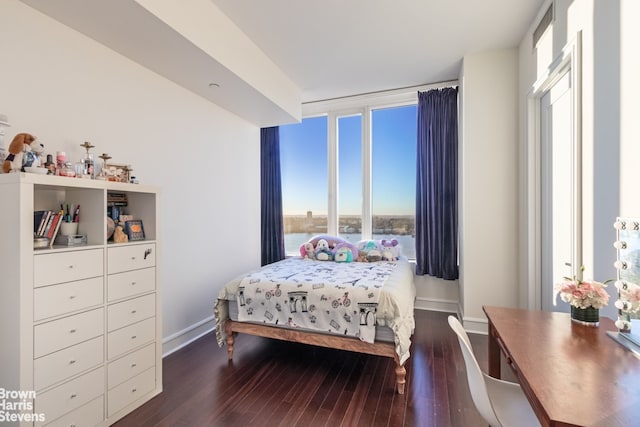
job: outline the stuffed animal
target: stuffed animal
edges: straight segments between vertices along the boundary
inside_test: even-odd
[[[376,262],[382,260],[382,252],[381,252],[378,244],[373,240],[364,240],[359,242],[357,246],[359,253],[358,260],[369,262]]]
[[[398,242],[396,239],[388,240],[381,240],[382,252],[382,259],[384,260],[391,261],[398,260],[400,255],[399,251]]]
[[[306,242],[301,245],[300,250],[301,255],[304,259],[315,260],[315,249],[312,243],[310,242]]]
[[[128,242],[128,238],[127,234],[124,233],[123,228],[123,227],[119,225],[115,227],[115,228],[113,236],[113,239],[115,243],[126,243]]]
[[[25,150],[23,153],[22,168],[23,172],[25,167],[37,167],[41,166],[42,162],[41,158],[44,153],[44,144],[36,140],[29,145],[24,144]]]
[[[330,261],[333,259],[333,255],[329,247],[327,240],[323,239],[319,239],[315,249],[315,258],[319,261]]]
[[[358,257],[358,252],[357,248],[353,245],[349,243],[338,243],[334,249],[333,253],[333,257],[335,262],[351,262],[355,261]]]
[[[26,133],[18,133],[10,143],[8,151],[9,153],[3,163],[2,167],[3,173],[8,173],[14,171],[19,171],[23,170],[23,159],[25,151],[30,150],[30,145],[37,139],[33,135]]]

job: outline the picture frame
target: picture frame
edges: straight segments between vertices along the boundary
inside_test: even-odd
[[[124,223],[124,231],[128,237],[128,241],[135,241],[144,240],[145,238],[143,223],[141,220],[129,220]]]

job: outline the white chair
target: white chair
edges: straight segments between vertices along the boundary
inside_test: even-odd
[[[465,363],[468,383],[474,404],[484,419],[493,427],[508,427],[541,426],[519,384],[501,380],[492,377],[484,373],[479,366],[473,352],[469,338],[460,322],[453,316],[449,316],[448,321],[451,328],[456,334],[461,348]]]

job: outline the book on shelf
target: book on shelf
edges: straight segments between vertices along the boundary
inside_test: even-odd
[[[50,211],[48,217],[46,224],[41,234],[42,237],[47,237],[51,228],[51,227],[55,213],[52,211]]]
[[[128,199],[127,198],[127,193],[115,192],[108,192],[107,195],[107,205],[108,207],[115,206],[120,206],[124,207],[127,206]]]
[[[48,211],[44,210],[34,211],[34,235],[37,236],[40,234],[40,230],[41,230],[46,219],[46,216]]]
[[[56,214],[56,215],[58,219],[55,227],[49,242],[50,248],[52,248],[55,240],[57,236],[61,225],[63,221],[62,216],[63,218],[63,212],[62,214],[61,212]]]
[[[63,213],[58,211],[47,211],[34,211],[34,237],[48,237],[51,241],[55,238],[55,234],[59,228],[60,223],[63,221]]]
[[[54,234],[57,231],[62,221],[62,218],[63,214],[61,213],[55,213],[51,222],[51,225],[48,232],[46,237],[48,237],[52,242],[55,237]]]

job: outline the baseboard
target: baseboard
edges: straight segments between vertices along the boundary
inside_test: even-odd
[[[483,334],[486,335],[488,334],[488,323],[487,319],[479,318],[464,317],[462,322],[465,330],[469,333]]]
[[[444,312],[451,313],[458,313],[458,307],[459,305],[457,301],[436,299],[431,298],[417,297],[414,304],[415,309],[424,310]]]
[[[193,342],[208,333],[214,330],[215,326],[215,319],[213,315],[196,323],[163,339],[163,357],[165,357]]]

